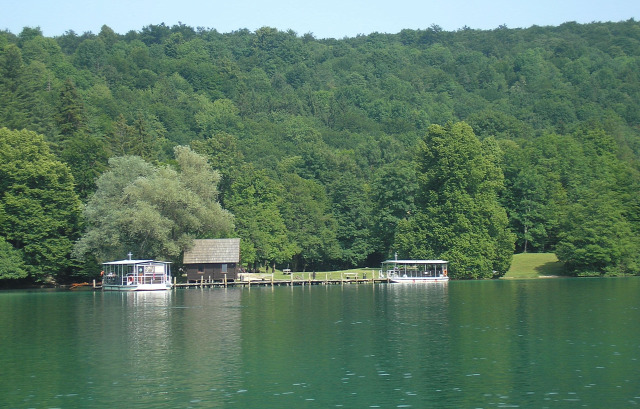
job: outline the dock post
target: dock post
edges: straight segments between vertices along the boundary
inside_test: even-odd
[[[291,286],[293,286],[294,277],[293,276],[293,272],[290,273],[291,282]]]
[[[227,285],[227,273],[224,273],[224,286],[226,289]]]
[[[97,280],[93,279],[93,289],[96,289],[96,281]]]
[[[201,279],[200,288],[203,288],[204,280],[204,275]]]

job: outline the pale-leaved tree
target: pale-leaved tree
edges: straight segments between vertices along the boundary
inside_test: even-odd
[[[97,180],[97,190],[88,203],[84,212],[87,228],[85,233],[75,246],[75,254],[80,257],[92,253],[100,260],[124,258],[128,252],[132,252],[135,258],[162,258],[175,259],[192,244],[194,238],[224,237],[234,229],[233,216],[221,207],[218,198],[219,173],[210,166],[205,158],[183,146],[177,146],[174,150],[177,167],[155,166],[136,156],[127,156],[109,159],[110,168]]]

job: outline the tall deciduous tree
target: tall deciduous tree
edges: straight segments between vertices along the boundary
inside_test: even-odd
[[[509,268],[514,247],[515,236],[509,231],[506,211],[498,204],[498,193],[503,187],[503,178],[501,170],[496,164],[498,152],[496,144],[489,139],[482,145],[466,123],[450,123],[445,126],[434,125],[430,127],[418,150],[418,179],[420,188],[418,197],[416,214],[400,223],[396,240],[397,249],[404,257],[427,258],[441,258],[449,260],[452,277],[460,278],[486,278],[504,275]]]
[[[288,261],[296,252],[296,246],[288,236],[287,229],[280,210],[283,198],[283,187],[262,171],[256,170],[251,166],[245,166],[231,186],[231,192],[226,203],[237,219],[237,232],[242,239],[241,248],[244,262],[257,264],[265,262],[272,265]]]
[[[106,144],[103,138],[99,138],[89,133],[86,122],[86,113],[83,102],[71,80],[67,80],[60,93],[58,113],[56,119],[60,133],[58,145],[59,155],[70,167],[74,176],[80,197],[84,199],[95,189],[95,182],[101,172],[105,169],[108,155]]]
[[[70,255],[77,232],[81,203],[74,189],[74,181],[67,165],[59,162],[49,150],[43,136],[27,131],[11,131],[5,128],[0,128],[0,236],[5,238],[15,249],[20,251],[30,278],[36,281],[40,281],[50,278],[63,279],[70,274],[73,266]]]
[[[281,167],[281,179],[284,185],[283,198],[281,205],[281,212],[290,238],[295,244],[296,252],[293,256],[293,271],[322,268],[324,263],[338,259],[340,255],[340,247],[335,234],[337,227],[336,223],[331,213],[331,206],[323,186],[315,181],[302,178],[284,163]]]
[[[572,139],[580,142],[581,149],[575,159],[583,164],[583,171],[572,175],[573,183],[569,184],[569,196],[574,200],[566,206],[566,216],[563,220],[556,253],[559,259],[565,263],[569,272],[577,274],[611,274],[630,273],[637,274],[640,270],[640,240],[634,230],[637,226],[637,212],[638,182],[631,167],[617,160],[616,155],[618,150],[615,142],[611,136],[598,127],[585,127],[573,133]]]
[[[222,208],[217,200],[217,185],[219,181],[219,173],[211,168],[206,159],[187,148],[178,146],[174,150],[178,170],[168,167],[155,167],[139,157],[130,156],[110,159],[110,169],[99,178],[96,191],[85,208],[87,231],[77,243],[74,251],[77,256],[94,255],[99,259],[122,258],[129,250],[139,257],[165,257],[176,259],[184,249],[188,248],[196,237],[223,237],[233,230],[233,216]]]
[[[381,167],[377,172],[374,178],[372,192],[374,206],[373,213],[373,231],[379,255],[384,259],[394,253],[392,247],[395,233],[399,222],[415,214],[416,206],[415,201],[418,188],[416,177],[415,163],[402,160],[398,160],[393,163]]]
[[[628,273],[636,274],[640,271],[639,240],[632,232],[631,224],[626,220],[622,206],[608,186],[603,186],[601,182],[596,182],[597,188],[590,188],[585,190],[584,195],[578,202],[569,206],[567,214],[556,252],[559,260],[565,263],[567,270],[575,274],[581,274],[596,275],[608,273],[613,275]]]
[[[28,277],[28,271],[25,265],[21,252],[15,248],[2,237],[0,235],[0,280],[7,280],[22,279]]]
[[[359,182],[353,173],[345,171],[341,174],[336,176],[330,187],[333,204],[333,215],[337,226],[336,233],[342,252],[339,266],[350,268],[360,265],[375,251],[371,234],[371,204],[368,200],[368,192],[363,184]]]

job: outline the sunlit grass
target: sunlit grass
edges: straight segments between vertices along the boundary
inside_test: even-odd
[[[362,279],[366,277],[368,279],[379,277],[379,268],[359,268],[355,269],[344,270],[324,272],[326,271],[319,271],[315,272],[315,280],[335,280],[351,278],[355,278]],[[303,272],[293,272],[292,275],[294,280],[307,280],[311,277],[312,280],[314,271],[307,271]],[[287,274],[283,274],[280,270],[276,270],[274,277],[275,280],[291,280],[291,275]]]
[[[563,263],[559,261],[554,253],[523,253],[514,255],[510,269],[503,278],[512,279],[537,278],[541,277],[562,275],[564,271]]]

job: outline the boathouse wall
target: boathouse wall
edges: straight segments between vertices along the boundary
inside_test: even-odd
[[[237,279],[237,263],[204,263],[206,264],[193,265],[195,264],[185,265],[188,282],[200,282],[204,279],[205,282],[216,281],[222,281],[225,277],[225,264],[226,266],[226,276],[227,280],[233,280]]]
[[[187,282],[203,282],[222,281],[226,279],[228,281],[233,281],[237,279],[240,266],[240,238],[234,239],[205,239],[195,240],[193,248],[185,252],[183,262],[187,277]]]

